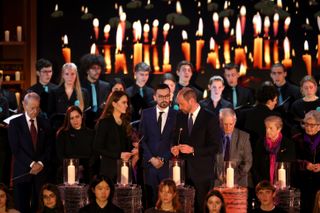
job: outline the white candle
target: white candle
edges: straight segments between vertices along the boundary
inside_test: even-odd
[[[21,75],[20,71],[16,71],[15,74],[15,79],[16,81],[20,81],[20,73]]]
[[[282,164],[280,169],[278,169],[278,180],[280,184],[280,188],[282,189],[286,187],[286,171],[283,166],[283,164]]]
[[[4,32],[5,36],[5,41],[8,42],[10,41],[10,32],[11,31],[7,30]]]
[[[6,75],[5,77],[5,81],[10,81],[10,75]]]
[[[125,162],[124,162],[121,168],[121,178],[120,183],[123,185],[127,185],[129,182],[129,169]]]
[[[234,170],[230,165],[227,169],[226,180],[226,186],[227,188],[231,188],[234,187]]]
[[[180,166],[176,163],[173,167],[173,181],[177,184],[175,185],[180,185],[181,183],[181,171]]]
[[[22,26],[17,26],[17,41],[20,42],[22,41]]]
[[[68,166],[67,171],[67,182],[70,186],[71,185],[75,184],[75,165],[74,167],[72,160]]]

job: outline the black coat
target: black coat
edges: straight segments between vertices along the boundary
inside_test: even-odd
[[[79,213],[124,213],[124,211],[117,206],[110,202],[108,202],[108,203],[104,208],[100,208],[96,202],[92,203],[91,203],[85,206],[79,210]]]
[[[241,107],[239,106],[245,107],[243,106],[253,105],[255,101],[254,99],[254,95],[252,91],[249,89],[238,85],[236,86],[237,100],[237,106],[235,107]],[[231,87],[230,86],[226,86],[222,94],[223,98],[233,104],[233,91]]]
[[[233,106],[232,103],[222,98],[219,101],[216,107],[214,107],[212,99],[208,98],[209,99],[201,100],[199,103],[201,106],[202,107],[206,109],[212,113],[217,116],[219,116],[219,113],[220,109],[225,108],[231,108],[232,110]]]

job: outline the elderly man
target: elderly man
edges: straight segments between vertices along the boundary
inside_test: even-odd
[[[248,175],[252,165],[252,151],[250,142],[249,138],[249,134],[234,127],[237,119],[234,110],[229,108],[225,108],[220,110],[219,116],[221,128],[223,132],[223,150],[222,154],[218,158],[218,163],[221,169],[223,166],[223,161],[232,161],[235,165],[235,183],[241,186],[247,187],[249,182]]]

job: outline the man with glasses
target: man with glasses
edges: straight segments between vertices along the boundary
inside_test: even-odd
[[[150,207],[154,206],[157,199],[157,187],[162,180],[169,177],[169,167],[168,162],[171,157],[170,147],[173,142],[173,132],[175,124],[176,110],[170,109],[170,88],[165,84],[159,84],[155,89],[154,101],[158,104],[156,106],[143,110],[141,119],[140,128],[143,138],[141,146],[143,151],[143,160],[144,176],[147,202],[147,206]]]

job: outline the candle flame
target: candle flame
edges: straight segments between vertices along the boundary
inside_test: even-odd
[[[111,28],[112,27],[108,24],[106,24],[104,28],[104,33],[109,33]]]
[[[58,4],[56,4],[55,7],[55,11],[58,11]]]
[[[123,9],[121,5],[119,7],[119,13],[118,11],[119,17],[121,17],[122,12],[123,14]]]
[[[317,16],[317,23],[319,31],[320,31],[320,16]]]
[[[284,58],[286,59],[290,59],[290,43],[288,37],[285,37],[283,45],[284,45]]]
[[[236,24],[236,41],[237,45],[241,46],[242,39],[241,36],[241,25],[240,18],[238,18]]]
[[[120,15],[120,21],[124,22],[126,19],[126,13],[122,12]]]
[[[239,75],[241,76],[245,76],[246,74],[246,66],[244,66],[241,62],[239,69]]]
[[[259,35],[261,31],[262,23],[261,17],[259,13],[258,13],[254,16],[253,21],[253,22],[255,26],[255,34],[258,35]]]
[[[63,41],[64,45],[68,45],[68,39],[67,35],[64,35]]]
[[[165,32],[169,31],[170,25],[171,24],[167,23],[165,25],[164,23],[163,30],[163,31],[167,31]]]
[[[208,92],[206,88],[203,93],[203,99],[206,99],[208,95]]]
[[[182,30],[182,37],[184,41],[188,39],[188,36],[186,31],[184,30]]]
[[[227,9],[228,7],[228,1],[225,1],[224,5],[224,9]]]
[[[150,27],[148,23],[145,23],[143,27],[143,31],[147,33],[150,31]]]
[[[142,28],[140,20],[136,21],[133,25],[134,31],[135,29],[135,33],[134,37],[135,35],[135,40],[138,41],[140,40],[142,31]]]
[[[93,23],[94,28],[95,27],[99,27],[99,20],[96,18],[94,18]]]
[[[305,40],[304,45],[304,50],[307,51],[309,50],[309,45],[307,40]]]
[[[282,8],[283,4],[282,6],[282,0],[277,0],[277,6],[280,8]]]
[[[182,14],[182,8],[179,0],[178,2],[177,0],[176,5],[176,13],[181,14]]]
[[[291,17],[287,17],[285,20],[284,24],[285,24],[288,28],[291,22]]]
[[[277,13],[275,13],[273,17],[274,22],[278,22],[280,17],[279,18],[279,14]]]
[[[164,55],[163,64],[169,64],[170,53],[170,49],[168,41],[166,41],[164,48]]]
[[[265,28],[269,28],[270,26],[270,19],[267,15],[264,19],[264,26]]]
[[[196,35],[201,37],[203,34],[203,22],[202,18],[199,18],[198,27],[198,31],[197,29]]]
[[[152,25],[154,26],[152,27],[158,27],[159,23],[158,19],[156,19],[154,20]]]
[[[245,16],[246,14],[246,8],[243,4],[243,6],[241,6],[240,10],[240,14],[241,16]]]
[[[96,45],[94,42],[91,46],[90,50],[90,54],[93,54],[93,56],[96,52]]]
[[[230,22],[228,18],[229,17],[224,17],[223,22],[223,26],[225,30],[225,31],[227,34],[230,26]]]
[[[85,7],[84,13],[87,14],[88,12],[88,7]]]
[[[122,28],[120,24],[118,24],[116,35],[116,53],[120,52],[122,49]]]
[[[213,51],[215,50],[215,41],[212,36],[210,39],[210,43],[209,47],[210,45],[210,50]]]
[[[214,22],[218,22],[219,20],[219,16],[217,12],[213,13],[213,20]]]

